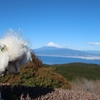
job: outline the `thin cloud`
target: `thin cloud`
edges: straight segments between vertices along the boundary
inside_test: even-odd
[[[100,45],[100,42],[90,42],[87,44],[92,45]]]

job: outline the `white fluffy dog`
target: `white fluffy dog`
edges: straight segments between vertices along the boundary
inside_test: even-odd
[[[21,65],[22,66],[26,64],[30,61],[32,61],[31,52],[31,51],[28,46],[28,42],[23,40],[21,36],[20,38],[15,32],[9,32],[1,39],[0,40],[0,74],[5,74],[7,70],[12,73],[19,73],[19,66],[17,65]]]

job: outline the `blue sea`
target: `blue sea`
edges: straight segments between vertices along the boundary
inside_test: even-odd
[[[58,57],[46,56],[39,56],[39,59],[42,60],[43,63],[46,64],[52,65],[53,64],[66,64],[70,63],[79,62],[91,64],[99,64],[100,66],[100,60],[90,60],[78,58],[62,57]]]

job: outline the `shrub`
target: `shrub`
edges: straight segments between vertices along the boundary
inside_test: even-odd
[[[33,86],[38,86],[47,87],[56,88],[60,88],[71,89],[71,85],[70,84],[67,80],[67,79],[62,76],[61,75],[56,73],[53,69],[54,68],[48,68],[42,67],[38,68],[33,66],[24,66],[26,67],[22,67],[19,74],[17,75],[15,75],[7,73],[7,77],[6,75],[5,77],[0,79],[0,82],[7,82],[11,84],[12,85],[18,85]]]

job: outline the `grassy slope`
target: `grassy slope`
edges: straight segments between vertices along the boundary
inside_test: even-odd
[[[83,78],[87,79],[92,80],[100,79],[100,65],[95,64],[91,64],[79,63],[71,63],[69,64],[54,65],[47,65],[45,66],[54,68],[55,71],[63,76],[69,80],[73,80],[79,78]]]

